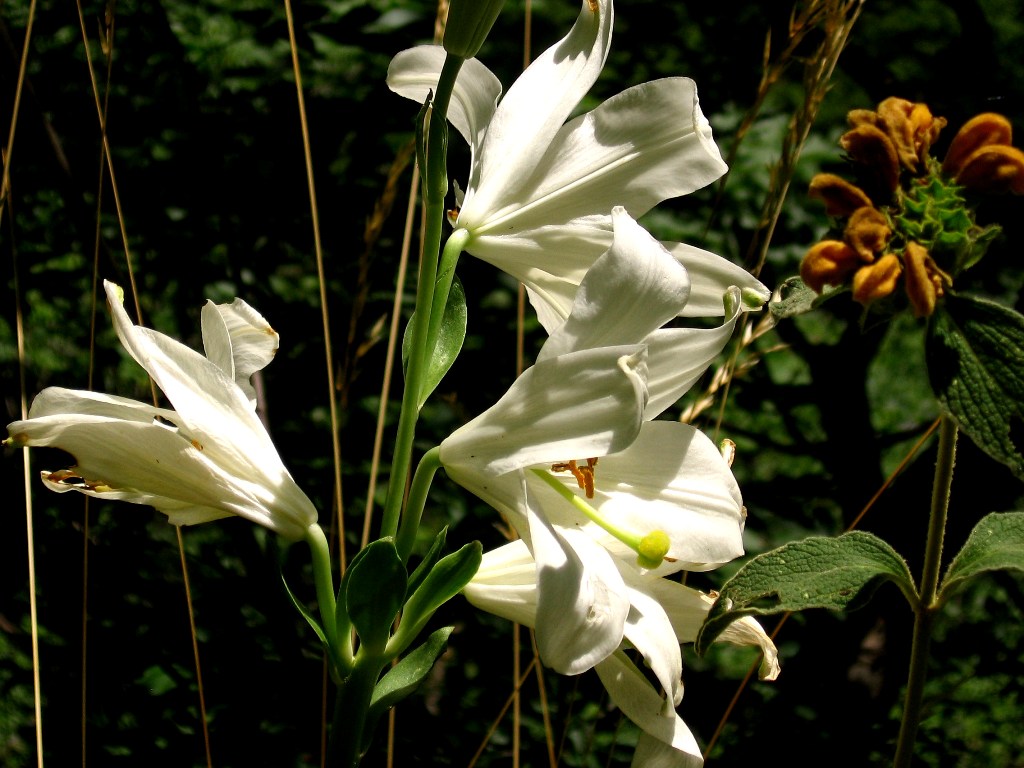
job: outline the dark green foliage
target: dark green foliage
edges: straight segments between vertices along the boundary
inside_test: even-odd
[[[282,347],[262,378],[270,430],[286,464],[329,522],[333,496],[322,322],[305,171],[283,3],[266,0],[117,3],[110,85],[97,35],[104,29],[104,5],[89,1],[82,8],[100,94],[109,95],[109,140],[145,324],[199,347],[200,305],[241,295],[281,333]],[[392,54],[431,37],[435,6],[421,0],[313,0],[293,5],[309,121],[342,420],[343,496],[349,554],[359,541],[410,168],[388,189],[392,161],[412,136],[416,106],[389,93],[382,82]],[[810,314],[784,321],[753,348],[760,360],[732,383],[718,435],[738,442],[737,472],[748,510],[747,549],[751,555],[812,534],[837,535],[850,523],[938,412],[924,373],[922,325],[905,319],[860,331],[858,309],[841,295]],[[109,175],[100,189],[99,128],[74,4],[41,1],[11,167],[12,207],[3,211],[0,246],[5,262],[0,318],[0,391],[8,420],[18,417],[20,392],[15,335],[14,264],[24,317],[27,396],[51,384],[149,398],[144,373],[119,350],[104,310],[90,306],[97,203],[102,197],[98,275],[129,286]],[[322,646],[280,586],[279,562],[296,597],[313,605],[305,553],[280,552],[274,537],[239,519],[184,530],[214,762],[218,767],[319,765]],[[193,659],[176,537],[162,516],[147,508],[91,504],[88,514],[87,756],[89,766],[205,766]],[[836,141],[849,108],[870,107],[891,94],[925,101],[954,126],[981,110],[1001,110],[1024,131],[1024,14],[1020,0],[876,0],[866,3],[799,163],[761,278],[771,288],[795,273],[804,250],[828,229],[823,212],[802,193],[814,172],[839,169]],[[885,765],[891,758],[911,623],[903,597],[887,587],[865,609],[841,618],[822,611],[790,620],[779,636],[783,673],[775,684],[754,684],[742,696],[710,764],[746,765],[784,738],[787,758],[796,765]],[[935,647],[920,754],[927,766],[1018,766],[1024,708],[1021,578],[999,571],[951,596]],[[615,44],[604,75],[583,108],[650,77],[691,75],[724,151],[758,86],[765,33],[784,40],[791,3],[703,4],[624,0],[616,6]],[[455,599],[439,609],[426,628],[454,627],[435,668],[397,709],[396,765],[466,766],[512,688],[510,626]],[[67,465],[66,456],[36,450],[32,470],[46,758],[51,765],[80,764],[83,513],[82,497],[45,494],[34,474]],[[803,98],[798,61],[792,63],[738,150],[728,185],[664,204],[644,221],[659,237],[687,240],[743,262],[790,115]],[[465,257],[457,268],[466,293],[468,330],[463,350],[422,410],[420,452],[494,402],[515,377],[515,285],[484,263]],[[4,449],[0,579],[0,764],[17,768],[35,764],[21,453]],[[569,679],[548,673],[543,678],[561,766],[628,765],[636,730],[611,706],[594,674]],[[961,441],[946,548],[952,555],[986,512],[1021,508],[1018,481],[966,441]],[[927,446],[860,524],[892,544],[918,574],[934,450]],[[704,659],[688,654],[682,716],[705,744],[755,654],[749,650],[713,645]],[[972,291],[1013,305],[1023,281],[1021,200],[986,200],[979,223],[999,222],[1005,234],[966,275]],[[431,492],[413,565],[445,525],[449,552],[477,538],[489,549],[502,541],[496,514],[439,477]],[[522,2],[508,2],[480,56],[508,85],[521,67]],[[0,62],[0,125],[8,126],[28,3],[4,3],[0,22],[13,43]],[[533,672],[524,684],[522,766],[546,766],[542,713]],[[564,34],[580,7],[570,0],[533,2],[533,55]],[[511,726],[506,716],[477,765],[510,765]],[[394,210],[368,245],[363,235],[377,203],[393,193]],[[469,153],[453,131],[450,174],[466,187]],[[703,589],[718,587],[741,563],[690,580]],[[526,357],[537,350],[542,333],[531,323]],[[718,400],[699,424],[715,434]],[[367,764],[383,765],[383,740],[377,740]],[[387,457],[397,410],[391,408],[383,451]]]

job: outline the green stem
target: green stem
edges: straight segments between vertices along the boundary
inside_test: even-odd
[[[336,698],[326,762],[327,768],[357,768],[362,758],[367,714],[375,685],[386,662],[380,656],[368,654],[363,647],[356,657],[352,672],[338,688]]]
[[[405,512],[402,517],[401,523],[396,541],[396,549],[403,562],[407,562],[412,550],[429,489],[434,475],[441,466],[440,455],[440,446],[433,448],[422,457],[414,475]]]
[[[909,768],[912,762],[916,735],[922,712],[923,695],[929,657],[931,634],[938,608],[936,597],[950,491],[955,461],[957,434],[957,424],[949,416],[942,416],[939,443],[919,600],[916,606],[910,665],[901,726],[893,768]]]
[[[336,615],[336,602],[329,546],[323,529],[315,522],[306,529],[305,539],[311,550],[315,587],[322,625],[329,646],[339,658],[351,658],[351,654],[342,654],[337,628]]]
[[[440,251],[440,243],[444,218],[444,201],[447,190],[446,152],[447,132],[446,114],[457,75],[464,59],[449,55],[444,63],[428,119],[424,198],[426,209],[423,248],[417,285],[415,313],[417,320],[414,325],[391,473],[381,528],[381,537],[395,536],[397,532],[405,485],[409,470],[422,385],[424,364],[427,358],[427,345],[431,312],[438,269],[437,255]]]

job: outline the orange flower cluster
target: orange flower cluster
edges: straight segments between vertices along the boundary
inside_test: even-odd
[[[810,183],[809,196],[824,201],[827,214],[840,220],[843,239],[818,242],[804,257],[799,271],[804,283],[820,294],[827,285],[838,286],[851,282],[853,298],[864,306],[893,295],[902,277],[907,297],[915,316],[929,316],[953,278],[938,266],[931,252],[941,245],[967,237],[974,220],[967,214],[956,187],[965,187],[974,191],[1024,193],[1024,153],[1011,145],[1012,135],[1008,119],[992,113],[978,115],[963,126],[953,141],[941,166],[930,157],[930,150],[947,120],[934,116],[926,105],[889,97],[874,110],[853,110],[847,115],[851,129],[841,137],[840,144],[859,169],[865,182],[859,187],[833,174],[817,174]],[[925,239],[924,232],[937,233]]]

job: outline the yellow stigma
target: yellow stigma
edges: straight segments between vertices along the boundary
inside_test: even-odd
[[[657,568],[665,558],[670,548],[670,541],[668,536],[663,530],[655,530],[642,538],[637,547],[638,556],[637,561],[641,567],[649,569]]]

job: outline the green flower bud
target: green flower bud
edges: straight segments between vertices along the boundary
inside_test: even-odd
[[[442,45],[450,55],[468,59],[476,55],[490,31],[505,0],[450,0],[449,11]]]

